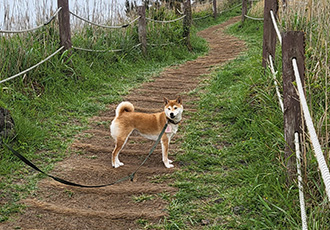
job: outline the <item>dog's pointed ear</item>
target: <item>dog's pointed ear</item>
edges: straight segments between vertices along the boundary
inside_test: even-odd
[[[176,100],[177,103],[182,104],[182,100],[181,96],[178,96]]]
[[[165,105],[167,105],[169,101],[166,97],[164,97],[164,101]]]

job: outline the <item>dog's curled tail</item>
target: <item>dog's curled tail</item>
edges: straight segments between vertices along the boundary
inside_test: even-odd
[[[134,108],[133,104],[127,101],[123,101],[125,102],[122,102],[117,106],[116,111],[116,117],[120,116],[123,112],[134,112]]]

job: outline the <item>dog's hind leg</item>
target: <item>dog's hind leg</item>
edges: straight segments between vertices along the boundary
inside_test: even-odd
[[[115,144],[115,148],[112,153],[112,166],[115,168],[117,168],[124,165],[124,163],[120,162],[119,158],[119,154],[122,149],[125,145],[127,141],[127,140],[130,135],[132,131],[129,132],[124,134],[122,134],[116,137]]]

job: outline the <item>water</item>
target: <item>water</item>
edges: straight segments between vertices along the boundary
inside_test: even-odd
[[[4,30],[17,30],[29,28],[42,24],[47,21],[57,9],[57,0],[0,0],[0,28]],[[114,24],[119,21],[125,18],[125,0],[69,0],[69,5],[70,11],[90,20],[97,23],[105,23],[105,22]],[[78,21],[72,17],[72,23],[74,24]],[[137,1],[138,4],[141,4],[141,1]]]

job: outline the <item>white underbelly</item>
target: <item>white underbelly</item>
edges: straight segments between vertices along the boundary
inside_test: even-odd
[[[158,137],[158,135],[144,134],[140,133],[140,135],[148,139],[156,141]]]

